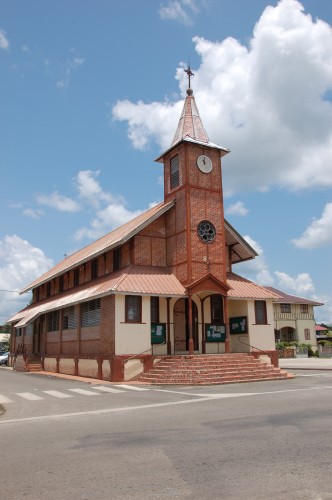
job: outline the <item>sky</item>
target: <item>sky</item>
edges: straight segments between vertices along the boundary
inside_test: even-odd
[[[332,3],[323,0],[170,0],[0,0],[0,163],[1,187],[0,250],[0,324],[29,302],[31,296],[17,292],[63,258],[127,221],[163,199],[162,166],[153,160],[171,144],[183,105],[188,81],[184,69],[189,62],[194,74],[191,83],[200,115],[211,141],[232,150],[222,161],[225,217],[259,254],[255,260],[234,266],[233,271],[262,285],[273,286],[284,292],[325,303],[315,309],[316,322],[332,323],[332,27]]]

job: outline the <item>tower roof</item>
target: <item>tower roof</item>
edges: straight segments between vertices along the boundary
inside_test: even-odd
[[[171,145],[167,150],[154,160],[158,162],[162,161],[164,155],[170,151],[175,146],[182,141],[194,143],[219,150],[221,157],[229,153],[230,150],[209,141],[209,138],[201,120],[194,96],[193,91],[190,87],[190,76],[194,76],[189,67],[184,71],[188,74],[189,80],[189,87],[186,92],[187,92],[182,112],[179,120],[176,132]]]
[[[193,93],[190,87],[187,91],[187,95],[184,104],[182,112],[175,135],[172,144],[172,146],[179,142],[179,141],[188,137],[196,141],[205,143],[209,143],[209,139],[202,122],[200,117]]]

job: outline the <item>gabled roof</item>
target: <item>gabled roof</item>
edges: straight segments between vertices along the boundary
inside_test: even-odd
[[[279,295],[280,299],[276,302],[280,303],[297,304],[306,304],[314,306],[321,306],[325,304],[323,303],[300,297],[287,294],[275,288],[271,287],[264,287]]]
[[[266,287],[262,287],[247,279],[234,273],[229,272],[227,275],[227,284],[229,285],[230,289],[227,294],[229,298],[240,299],[247,299],[264,300],[269,299],[275,301],[281,298],[277,293],[270,290]]]
[[[132,237],[171,208],[174,204],[174,200],[168,203],[161,203],[155,206],[97,240],[80,250],[67,257],[48,271],[24,288],[20,293],[26,292],[86,262],[91,259],[100,255],[106,251],[110,250],[127,242]]]

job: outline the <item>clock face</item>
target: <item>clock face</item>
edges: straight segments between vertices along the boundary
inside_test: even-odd
[[[197,165],[201,172],[206,173],[210,173],[212,170],[212,163],[211,159],[207,156],[206,155],[202,155],[197,158]]]

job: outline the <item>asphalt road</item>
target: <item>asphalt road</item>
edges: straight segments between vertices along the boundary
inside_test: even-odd
[[[103,392],[97,385],[13,372],[0,368],[0,392],[6,411],[0,418],[1,465],[0,496],[7,500],[34,499],[197,499],[310,499],[315,500],[332,499],[331,454],[332,372],[298,371],[299,376],[294,380],[204,387],[148,387],[140,391],[113,384],[102,384],[107,388],[123,392]]]

